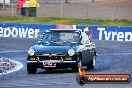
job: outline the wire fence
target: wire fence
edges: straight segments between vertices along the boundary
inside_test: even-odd
[[[43,1],[45,0],[39,0],[40,6],[41,7],[37,8],[37,17],[63,17],[76,18],[80,18],[87,19],[85,18],[92,19],[127,19],[131,20],[132,18],[132,6],[120,6],[108,5],[96,3],[94,4],[89,1],[87,2],[89,3],[83,3],[79,2],[81,3],[72,2],[66,3],[65,0],[58,0],[54,1],[54,0],[49,1],[51,0],[45,1],[47,0]],[[15,2],[13,2],[9,5],[2,6],[1,4],[0,9],[0,16],[16,16],[17,14],[17,10],[15,4],[16,6],[16,0],[13,1]]]

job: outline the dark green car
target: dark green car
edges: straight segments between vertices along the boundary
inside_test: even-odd
[[[81,30],[77,29],[76,30],[72,29],[53,29],[49,30],[44,33],[43,33],[42,37],[40,41],[38,41],[38,45],[35,45],[30,48],[28,52],[27,63],[27,69],[28,73],[36,73],[38,67],[39,68],[40,68],[48,70],[55,69],[61,69],[72,68],[72,70],[77,71],[79,65],[83,66],[87,66],[88,69],[94,69],[96,57],[95,44],[91,42],[89,37],[86,33]]]

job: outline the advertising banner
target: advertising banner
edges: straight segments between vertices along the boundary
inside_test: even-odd
[[[53,25],[47,24],[31,24],[17,23],[0,23],[0,37],[10,37],[17,38],[15,37],[22,38],[39,38],[39,34],[40,36],[41,34],[42,33],[46,30],[53,28],[55,29],[56,27],[56,25],[51,24]]]
[[[121,41],[132,41],[132,26],[76,26],[77,29],[89,29],[92,33],[93,39],[100,40],[111,40],[114,41],[112,40]]]
[[[63,25],[47,24],[34,24],[18,23],[0,23],[0,37],[5,37],[22,38],[39,38],[42,33],[47,30],[52,29],[80,29],[85,30],[83,29],[89,30],[88,35],[89,35],[93,38],[91,39],[98,40],[103,40],[120,41],[132,41],[132,26],[97,26],[81,25]]]

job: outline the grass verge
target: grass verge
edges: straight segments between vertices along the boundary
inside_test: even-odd
[[[109,26],[132,26],[132,20],[110,20],[94,19],[83,19],[69,18],[53,17],[45,17],[47,18],[43,17],[29,17],[15,16],[11,17],[13,16],[0,16],[0,22],[13,22],[26,23],[45,24],[59,24],[74,25],[94,25]]]

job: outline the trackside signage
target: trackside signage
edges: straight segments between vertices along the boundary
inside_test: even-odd
[[[91,32],[92,30],[92,33],[93,39],[100,40],[110,40],[115,41],[113,40],[118,41],[132,41],[132,26],[76,26],[76,28],[81,29],[86,29],[86,28],[90,30]]]
[[[104,40],[111,40],[124,41],[132,41],[132,32],[123,32],[119,31],[121,32],[115,31],[108,31],[104,28],[97,28],[97,29],[99,32],[99,38],[97,39],[102,40],[103,40],[104,37]]]
[[[46,30],[51,28],[55,28],[57,26],[53,25],[49,25],[37,24],[29,24],[15,23],[0,23],[0,37],[5,37],[9,38],[7,37],[20,38],[39,38],[39,35]]]
[[[27,28],[23,29],[25,28],[20,28],[12,27],[4,28],[0,27],[0,37],[14,37],[27,38],[37,38],[38,37],[38,33],[41,31],[38,29]]]
[[[92,36],[93,39],[98,40],[104,40],[121,41],[132,41],[132,26],[90,26],[74,25],[63,25],[47,24],[34,24],[18,23],[0,23],[0,38],[4,37],[8,38],[12,37],[10,38],[39,38],[41,34],[47,30],[52,29],[60,29],[64,28],[63,29],[67,28],[72,29],[80,29],[84,30],[85,29],[89,30],[88,34]]]

